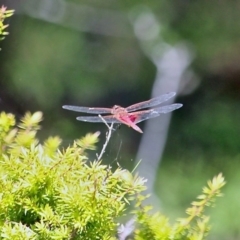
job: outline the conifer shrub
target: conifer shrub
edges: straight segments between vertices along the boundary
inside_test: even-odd
[[[15,10],[6,10],[8,9],[4,6],[1,6],[0,9],[0,40],[3,40],[5,36],[9,34],[6,30],[6,28],[9,26],[6,24],[4,24],[4,20],[9,17],[13,15],[14,11]]]
[[[216,198],[221,195],[220,190],[225,183],[222,173],[215,177],[203,189],[203,194],[198,197],[187,210],[187,217],[176,220],[176,224],[170,225],[166,216],[159,213],[152,214],[149,212],[150,206],[144,206],[144,201],[146,197],[143,192],[146,188],[144,184],[146,180],[120,167],[113,171],[110,166],[102,164],[101,160],[88,159],[87,150],[94,151],[98,140],[98,133],[88,134],[80,139],[75,140],[71,145],[65,148],[61,147],[61,139],[57,137],[50,137],[41,144],[36,135],[40,128],[39,124],[42,119],[42,112],[37,112],[33,114],[28,113],[21,119],[20,123],[16,124],[14,115],[2,112],[0,118],[0,239],[9,239],[14,240],[23,239],[30,240],[55,239],[112,240],[117,239],[122,240],[127,239],[138,240],[183,239],[196,240],[205,239],[209,230],[209,217],[204,214],[205,207],[212,205]],[[127,223],[121,225],[120,218],[124,215],[130,219]]]

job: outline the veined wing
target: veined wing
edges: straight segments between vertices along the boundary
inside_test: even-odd
[[[65,105],[61,107],[64,109],[70,110],[72,111],[81,112],[93,114],[102,114],[111,113],[111,108],[99,108],[89,107],[73,106],[69,105]]]
[[[152,107],[160,104],[163,102],[164,102],[168,100],[174,96],[175,96],[176,93],[174,92],[169,92],[171,93],[164,94],[158,97],[150,99],[151,100],[144,101],[130,106],[125,109],[129,112],[135,111],[141,109]]]
[[[113,115],[107,115],[109,116],[104,116],[103,115],[101,119],[101,117],[97,116],[81,116],[76,118],[77,120],[87,122],[95,122],[95,123],[99,122],[103,123],[103,122],[102,118],[107,122],[108,123],[121,123],[120,121],[116,119]]]
[[[165,114],[175,110],[182,107],[184,105],[180,104],[170,104],[172,105],[163,106],[158,108],[147,110],[131,113],[129,113],[129,117],[132,119],[136,118],[135,119],[133,122],[136,124],[143,121],[160,116],[161,114]]]

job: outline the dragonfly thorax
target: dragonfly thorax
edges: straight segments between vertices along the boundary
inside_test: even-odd
[[[128,113],[126,109],[120,106],[116,105],[114,105],[111,112],[113,115],[122,115],[120,116],[124,115],[127,115]]]

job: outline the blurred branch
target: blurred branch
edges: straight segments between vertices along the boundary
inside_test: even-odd
[[[153,13],[150,9],[141,6],[133,10],[130,15],[135,34],[138,39],[143,52],[155,65],[157,69],[156,75],[152,89],[152,98],[168,92],[179,92],[179,90],[182,80],[184,74],[191,62],[193,57],[188,47],[184,44],[180,44],[173,46],[168,45],[161,37],[161,25],[158,21]],[[148,179],[147,184],[148,193],[151,193],[152,197],[149,201],[155,206],[159,205],[157,200],[154,196],[153,192],[154,183],[156,178],[157,172],[165,146],[169,126],[171,118],[171,113],[146,122],[144,133],[141,140],[136,160],[143,159],[138,169],[140,175]],[[174,103],[174,99],[170,99],[169,104]]]
[[[123,240],[127,239],[128,236],[134,231],[135,223],[135,219],[133,218],[129,220],[124,226],[122,223],[118,229],[118,238],[119,240]]]
[[[58,24],[62,26],[66,27],[80,31],[112,36],[123,37],[130,37],[132,32],[127,16],[122,12],[114,10],[111,10],[96,8],[89,6],[70,2],[62,0],[28,0],[23,3],[19,4],[19,8],[18,12],[25,14],[34,18],[40,19],[52,23]]]
[[[142,159],[142,163],[140,165],[138,169],[140,175],[148,179],[147,186],[148,192],[153,195],[154,184],[157,174],[158,169],[163,153],[168,134],[168,130],[171,118],[171,113],[158,117],[152,120],[145,123],[144,133],[142,137],[137,155],[136,160]],[[152,90],[152,98],[171,91],[178,92],[178,89],[181,82],[181,78],[184,71],[189,62],[188,53],[183,50],[180,46],[167,48],[163,54],[163,56],[159,58],[156,65],[157,67],[157,71]],[[174,99],[170,99],[169,104],[174,103]],[[149,201],[153,201],[152,199]]]

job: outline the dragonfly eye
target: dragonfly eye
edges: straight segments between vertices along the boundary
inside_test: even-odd
[[[122,107],[118,105],[114,105],[112,109],[113,110],[115,111],[121,108],[122,108]]]

